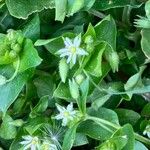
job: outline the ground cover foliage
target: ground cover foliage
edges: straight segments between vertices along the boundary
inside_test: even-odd
[[[0,131],[0,149],[9,150],[68,150],[73,149],[90,150],[94,149],[99,150],[148,150],[150,147],[150,1],[142,0],[0,0],[0,116],[1,120]]]

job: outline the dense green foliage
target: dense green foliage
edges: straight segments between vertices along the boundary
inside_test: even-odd
[[[89,150],[93,149],[100,150],[148,150],[150,147],[150,47],[150,0],[49,0],[0,0],[0,116],[1,120],[0,133],[0,149],[21,150],[56,150],[85,149]]]

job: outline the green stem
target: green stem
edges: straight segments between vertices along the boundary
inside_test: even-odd
[[[84,69],[83,71],[85,74],[89,79],[92,84],[101,92],[106,92],[108,94],[109,94],[108,92],[109,91],[103,88],[101,88],[98,86],[97,85],[93,80]]]
[[[150,145],[150,140],[149,139],[142,136],[136,133],[134,133],[135,137],[137,140],[142,142],[148,145]]]
[[[107,125],[114,128],[115,129],[117,130],[122,127],[120,126],[115,124],[108,121],[104,119],[99,118],[91,116],[86,116],[86,120],[92,120],[98,124],[102,124]],[[135,138],[139,141],[144,143],[148,145],[150,145],[150,140],[136,133],[134,133]]]
[[[129,6],[125,6],[127,7],[124,7],[122,18],[122,22],[126,24],[131,25],[130,20],[130,15],[132,8]]]
[[[97,124],[101,126],[101,127],[105,129],[111,133],[115,132],[109,128],[101,123],[97,123],[96,121]]]
[[[101,18],[102,19],[106,17],[106,15],[94,9],[90,9],[89,12],[90,13],[97,17]]]
[[[98,122],[109,126],[114,128],[115,129],[119,129],[120,127],[120,126],[112,123],[106,120],[99,118],[91,116],[87,116],[87,118],[85,119],[92,120],[95,122]]]

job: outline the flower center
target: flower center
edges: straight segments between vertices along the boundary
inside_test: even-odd
[[[71,46],[69,50],[73,53],[77,52],[76,51],[76,47],[72,46],[72,48]]]
[[[36,136],[32,141],[33,146],[34,145],[38,144],[38,138]]]
[[[66,117],[70,116],[69,112],[65,111],[64,113],[64,117]]]

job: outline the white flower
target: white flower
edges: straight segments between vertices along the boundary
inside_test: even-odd
[[[88,55],[88,54],[85,50],[80,47],[81,41],[81,37],[79,36],[77,36],[72,40],[69,38],[68,37],[64,38],[64,40],[65,48],[60,49],[58,52],[59,55],[60,53],[60,57],[65,57],[65,56],[69,57],[67,59],[67,63],[72,62],[74,65],[76,62],[76,60],[78,55],[81,56]]]
[[[41,150],[58,150],[56,146],[56,145],[53,144],[48,141],[44,141],[42,145],[41,146]]]
[[[147,135],[150,139],[150,125],[147,125],[143,133],[144,135],[148,134]]]
[[[23,138],[23,141],[19,143],[22,144],[24,146],[23,150],[28,150],[26,149],[35,150],[39,150],[39,141],[38,137],[34,136],[36,137],[33,137],[29,135],[21,137]]]
[[[66,107],[68,108],[65,108],[61,106],[58,104],[56,104],[56,106],[60,113],[56,116],[55,115],[55,119],[60,120],[62,119],[62,126],[66,126],[68,122],[73,120],[76,115],[76,111],[74,110],[73,109],[73,103],[71,103]]]

